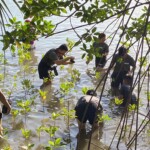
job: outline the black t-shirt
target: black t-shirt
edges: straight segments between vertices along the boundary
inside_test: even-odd
[[[59,59],[56,53],[56,50],[54,49],[52,49],[47,52],[46,53],[42,59],[41,58],[41,63],[43,63],[47,65],[48,66],[50,66],[54,65],[54,62]]]
[[[113,59],[112,62],[114,65],[115,63],[114,72],[126,72],[130,71],[130,66],[135,67],[135,62],[133,58],[129,55],[127,53],[126,57],[122,58],[124,57],[119,56],[119,54],[116,54]]]
[[[109,48],[107,44],[105,43],[100,43],[94,42],[93,46],[95,49],[97,55],[97,52],[99,56],[95,56],[98,57],[103,57],[101,55],[109,52]]]

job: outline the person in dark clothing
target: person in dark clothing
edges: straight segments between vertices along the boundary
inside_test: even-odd
[[[111,76],[112,79],[111,84],[112,92],[115,96],[116,95],[118,94],[119,86],[121,86],[122,85],[124,76],[128,75],[126,74],[131,74],[131,71],[132,73],[135,67],[135,62],[133,58],[129,55],[127,53],[127,49],[125,47],[121,46],[118,51],[120,51],[116,54],[115,54],[113,58],[111,63],[111,67],[115,66],[114,67],[114,68],[113,72]],[[132,70],[129,68],[132,67]]]
[[[96,118],[98,117],[98,113],[99,115],[101,114],[103,109],[102,110],[102,106],[99,103],[99,98],[95,97],[98,95],[93,91],[95,90],[88,90],[85,96],[82,96],[78,101],[75,107],[75,113],[78,124],[79,130],[81,129],[85,129],[85,125],[87,120],[88,120],[90,124],[96,126],[94,127],[98,126],[98,124],[97,119],[95,121],[95,116]]]
[[[133,78],[133,77],[129,75],[125,75],[127,76],[124,76],[123,81],[123,83],[120,89],[120,92],[118,98],[123,100],[123,103],[120,105],[124,107],[129,104],[137,104],[137,99],[135,94],[134,93],[133,94],[131,90],[131,86]]]
[[[63,44],[58,47],[59,48],[49,50],[44,56],[41,60],[38,66],[38,71],[40,80],[41,79],[43,79],[44,83],[44,84],[48,84],[51,83],[52,76],[51,75],[52,71],[54,71],[55,75],[58,75],[56,68],[56,66],[54,66],[54,64],[59,65],[65,65],[74,63],[74,57],[70,56],[63,58],[63,57],[68,50],[68,47],[64,44]]]
[[[96,70],[103,68],[104,68],[105,65],[107,60],[106,61],[107,57],[107,56],[109,52],[109,48],[107,44],[105,43],[106,37],[107,36],[103,33],[99,33],[98,39],[99,40],[93,43],[94,53],[93,53],[95,57],[95,64]],[[88,58],[88,61],[87,59],[86,64],[89,64],[90,60],[90,58]]]
[[[99,36],[99,42],[94,42],[93,46],[96,52],[95,62],[95,66],[96,68],[99,67],[103,68],[104,67],[106,63],[106,59],[109,51],[109,47],[108,46],[105,42],[106,38],[106,35],[104,33],[100,33]]]

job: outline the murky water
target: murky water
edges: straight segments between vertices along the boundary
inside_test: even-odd
[[[69,119],[69,125],[67,118],[62,116],[52,122],[51,116],[53,112],[60,113],[63,107],[73,109],[78,99],[82,94],[81,87],[91,87],[95,88],[98,83],[98,80],[90,77],[87,72],[93,69],[94,61],[87,66],[84,60],[81,59],[82,52],[79,47],[74,49],[69,55],[73,55],[76,59],[75,58],[76,63],[72,65],[65,66],[65,69],[61,70],[58,67],[59,76],[55,77],[51,85],[43,89],[47,94],[46,100],[43,107],[42,99],[38,96],[35,98],[34,103],[31,107],[31,111],[26,116],[22,114],[18,115],[15,120],[12,119],[12,115],[10,114],[7,116],[3,115],[3,124],[4,128],[7,128],[8,132],[3,140],[0,140],[0,149],[6,145],[10,145],[13,150],[19,150],[24,149],[20,147],[30,144],[34,144],[33,150],[42,150],[43,145],[48,145],[48,141],[54,139],[49,137],[48,133],[42,131],[39,138],[38,134],[36,129],[43,125],[50,127],[54,125],[59,127],[59,129],[56,133],[55,137],[61,137],[67,146],[64,146],[58,149],[71,150],[76,149],[78,145],[78,150],[87,150],[88,145],[90,137],[90,127],[87,123],[87,132],[81,134],[79,139],[77,138],[78,134],[77,122],[73,119]],[[12,89],[12,94],[10,99],[12,100],[12,109],[20,109],[17,105],[17,100],[25,100],[25,95],[27,96],[26,99],[31,98],[39,90],[42,83],[38,76],[37,70],[37,66],[43,54],[51,48],[55,48],[62,44],[66,42],[66,38],[68,37],[73,40],[76,40],[77,38],[75,34],[69,31],[65,33],[59,34],[52,37],[46,38],[40,38],[36,43],[36,49],[30,52],[32,57],[31,61],[25,62],[31,67],[25,71],[22,65],[18,65],[18,61],[17,57],[12,57],[9,52],[10,51],[6,52],[6,56],[8,60],[8,64],[0,67],[0,73],[4,75],[4,80],[0,83],[0,87],[5,94]],[[104,95],[101,101],[104,111],[104,113],[109,115],[112,119],[109,121],[104,123],[99,130],[95,130],[92,135],[92,140],[90,146],[90,150],[104,150],[108,149],[116,129],[119,123],[121,116],[121,111],[116,106],[112,107],[110,105],[110,98],[108,94],[108,90],[110,89],[110,76],[109,74],[104,93]],[[76,82],[75,88],[76,92],[72,91],[68,96],[64,97],[64,102],[59,101],[61,96],[58,92],[60,88],[60,84],[70,79],[68,71],[74,68],[76,68],[81,74],[79,81]],[[144,149],[148,150],[150,142],[149,137],[143,134],[138,138],[139,143],[138,148],[140,150]],[[31,80],[35,90],[26,95],[21,83],[25,78]],[[20,128],[24,128],[32,131],[29,140],[25,140],[22,135]],[[113,53],[118,39],[116,38],[114,42],[110,46],[110,50],[109,57]],[[116,144],[117,144],[119,135],[118,132],[115,138],[111,147],[112,150],[116,150]],[[125,138],[120,142],[119,149],[124,150],[126,149],[125,143],[127,142]],[[145,106],[146,102],[141,101],[143,105],[140,109],[142,113],[147,113]],[[61,30],[69,26],[67,22],[62,26]],[[12,86],[14,82],[18,83],[16,89]],[[141,115],[139,118],[139,123],[145,118]],[[15,15],[21,17],[21,16],[16,9]],[[75,25],[81,24],[76,20],[73,21]],[[106,25],[102,24],[99,31],[103,31],[103,27]],[[17,79],[14,81],[13,76],[17,74]],[[98,89],[98,95],[101,91],[101,85]],[[145,96],[144,92],[142,97],[145,101]],[[106,32],[106,34],[110,34],[111,30]],[[33,73],[32,69],[35,69],[37,72]],[[107,43],[109,43],[111,39],[107,39]],[[134,52],[130,54],[134,56]],[[109,65],[109,61],[107,65]],[[134,150],[134,144],[133,147]]]

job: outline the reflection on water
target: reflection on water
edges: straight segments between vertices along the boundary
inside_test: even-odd
[[[87,150],[88,148],[92,150],[96,149],[103,150],[103,149],[107,150],[109,148],[101,142],[101,140],[103,132],[103,125],[102,123],[100,127],[96,129],[91,130],[90,129],[87,133],[86,130],[82,130],[81,132],[77,134],[77,145],[76,150]],[[91,142],[90,139],[90,137],[91,138]],[[90,140],[90,144],[89,143]]]

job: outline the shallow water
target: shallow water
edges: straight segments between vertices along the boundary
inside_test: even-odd
[[[7,139],[0,140],[0,148],[9,144],[13,150],[20,150],[24,148],[20,148],[30,143],[35,144],[32,150],[42,150],[42,145],[48,145],[49,135],[45,132],[41,132],[40,139],[37,134],[36,129],[42,125],[50,126],[54,125],[60,128],[56,133],[55,137],[61,137],[65,143],[67,145],[58,149],[70,150],[77,148],[77,140],[78,142],[78,150],[87,150],[90,134],[90,126],[91,125],[87,124],[87,133],[83,132],[79,139],[77,138],[78,130],[77,123],[75,119],[70,119],[68,129],[68,121],[66,117],[61,117],[55,121],[51,121],[51,116],[53,112],[59,113],[64,106],[68,108],[68,101],[69,103],[69,109],[73,109],[78,99],[82,95],[81,91],[82,87],[91,87],[95,88],[98,83],[98,80],[94,78],[89,76],[88,70],[93,70],[94,61],[87,66],[84,60],[80,59],[83,52],[81,52],[80,47],[74,49],[69,55],[74,55],[76,63],[72,65],[65,66],[65,70],[60,70],[58,67],[59,75],[53,81],[51,85],[42,90],[47,91],[47,95],[46,100],[43,108],[43,104],[41,99],[38,95],[34,101],[34,105],[31,106],[31,112],[28,113],[26,119],[24,115],[18,115],[14,122],[11,114],[3,117],[3,126],[8,129],[8,134],[4,137]],[[40,89],[43,81],[39,79],[37,71],[37,66],[43,54],[51,48],[55,48],[62,44],[66,42],[67,37],[71,38],[72,40],[76,40],[77,38],[75,34],[69,31],[69,32],[64,33],[47,38],[39,38],[39,40],[35,42],[36,49],[30,52],[33,60],[25,62],[30,66],[30,69],[24,71],[22,65],[18,65],[18,61],[17,57],[12,57],[9,52],[9,49],[6,55],[9,63],[5,66],[1,65],[0,69],[0,73],[4,74],[5,78],[0,84],[0,87],[5,94],[11,89],[14,81],[13,76],[17,74],[17,78],[16,81],[17,85],[16,89],[13,89],[11,97],[13,109],[19,109],[16,103],[16,101],[21,99],[25,100],[25,92],[22,87],[21,81],[25,79],[30,79],[34,87],[35,92]],[[104,124],[100,129],[95,131],[92,135],[92,139],[90,147],[90,150],[104,150],[108,149],[116,129],[119,123],[121,116],[121,111],[117,106],[111,107],[110,104],[111,98],[108,93],[110,86],[110,74],[108,78],[101,102],[104,110],[104,113],[109,115],[112,119]],[[67,70],[71,70],[72,68],[76,68],[81,73],[80,80],[76,83],[75,88],[77,92],[72,91],[65,99],[63,103],[61,103],[60,99],[61,95],[58,93],[60,84],[65,81],[69,78],[69,74]],[[138,150],[142,150],[143,149],[148,150],[150,142],[148,136],[142,134],[138,139],[139,144],[138,146]],[[32,131],[31,137],[27,140],[24,139],[20,130],[21,128],[25,128]],[[109,57],[114,52],[116,44],[118,41],[117,37],[112,44],[111,43]],[[119,150],[126,150],[126,139],[123,139],[119,146]],[[112,150],[116,150],[116,146],[118,139],[119,135],[118,132],[111,147]],[[143,106],[140,109],[141,112],[146,114],[148,112],[145,108],[146,101],[144,102],[142,101]],[[99,95],[100,94],[102,87],[100,86],[97,91]],[[143,121],[143,116],[139,116],[139,122]],[[62,29],[68,27],[68,23],[65,23]],[[14,13],[21,18],[21,16],[16,10]],[[74,24],[78,25],[80,23],[74,19]],[[99,31],[103,31],[103,28],[104,24],[102,24]],[[26,97],[29,98],[34,94],[32,92]],[[32,69],[36,69],[36,73],[32,73]],[[145,96],[144,91],[142,97],[145,101]],[[106,34],[110,34],[111,30],[106,32]],[[107,43],[111,42],[108,38]],[[134,55],[134,52],[131,52],[131,55]],[[110,61],[105,65],[108,66]],[[134,150],[134,144],[133,147]]]

